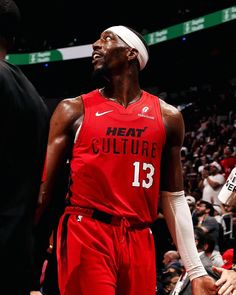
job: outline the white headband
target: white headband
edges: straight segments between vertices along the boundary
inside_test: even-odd
[[[105,31],[110,31],[114,33],[118,36],[128,45],[132,48],[133,48],[137,49],[139,54],[138,55],[137,57],[140,65],[140,70],[144,69],[149,58],[148,52],[142,40],[132,31],[126,27],[121,25],[117,26],[113,26],[106,29]]]

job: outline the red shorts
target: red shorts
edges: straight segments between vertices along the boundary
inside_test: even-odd
[[[136,295],[140,294],[145,295],[155,295],[156,279],[156,272],[154,240],[150,228],[135,228],[127,226],[124,221],[119,226],[108,224],[86,216],[65,213],[60,219],[58,231],[57,242],[58,278],[61,295]]]

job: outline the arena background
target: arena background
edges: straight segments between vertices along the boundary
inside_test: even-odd
[[[20,35],[17,39],[16,45],[10,53],[21,53],[41,51],[71,46],[90,44],[97,39],[102,30],[112,25],[123,24],[134,28],[143,34],[149,33],[235,5],[236,1],[205,0],[195,1],[172,1],[168,0],[163,2],[145,1],[138,3],[134,1],[82,1],[70,0],[48,1],[44,0],[38,1],[15,0],[22,12],[23,22]],[[172,104],[178,105],[186,102],[186,96],[180,94],[188,88],[210,83],[223,88],[224,83],[235,78],[236,58],[236,20],[223,24],[168,41],[150,46],[151,55],[147,68],[142,72],[140,77],[142,87],[161,96]],[[60,99],[75,96],[94,88],[91,82],[91,58],[84,58],[66,61],[20,66],[25,74],[29,77],[52,110]]]
[[[182,110],[185,119],[186,131],[191,131],[202,122],[202,118],[216,112],[219,119],[236,109],[236,17],[235,20],[162,43],[150,46],[150,59],[147,67],[141,72],[140,81],[143,88],[157,95]],[[96,40],[103,29],[113,25],[122,24],[132,27],[143,34],[152,32],[236,5],[236,1],[218,0],[174,1],[168,0],[162,1],[101,1],[95,2],[70,0],[54,1],[15,0],[21,10],[23,18],[23,23],[20,36],[16,39],[16,44],[10,53],[25,53],[49,50],[71,46],[90,44]],[[20,66],[23,71],[33,83],[45,100],[50,110],[53,111],[59,101],[64,98],[76,96],[92,89],[91,76],[91,57],[66,61]],[[171,239],[158,239],[158,235],[154,235],[158,244],[157,266],[162,264],[162,256]],[[52,263],[53,272],[48,277],[55,294],[56,279],[55,270],[55,258]],[[185,179],[185,184],[193,183],[197,180],[196,173],[189,173]],[[236,117],[231,116],[230,122],[235,130],[236,126]],[[164,225],[156,224],[164,227],[164,232],[169,233]],[[224,246],[231,246],[231,241]],[[221,93],[224,100],[220,101]],[[221,147],[226,143],[222,140]],[[209,146],[206,141],[205,146]],[[235,226],[234,237],[236,232]]]

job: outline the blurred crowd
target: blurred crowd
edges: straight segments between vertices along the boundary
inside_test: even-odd
[[[214,95],[211,88],[205,89],[205,98],[203,101],[197,100],[183,111],[186,127],[186,133],[183,147],[181,153],[185,193],[186,197],[192,216],[195,240],[199,255],[209,275],[217,280],[217,274],[212,271],[212,266],[221,267],[228,269],[232,268],[234,253],[234,239],[236,235],[236,212],[235,208],[225,205],[219,201],[218,195],[226,180],[232,170],[236,165],[236,94],[235,85]],[[157,226],[157,247],[161,246],[163,255],[157,262],[158,269],[157,276],[157,295],[176,294],[191,294],[191,288],[189,281],[185,272],[179,255],[169,234],[167,242],[161,243],[158,233],[158,227],[165,226],[165,222],[160,210],[160,219]],[[195,98],[201,93],[196,90],[195,91]],[[209,95],[207,99],[207,92]]]

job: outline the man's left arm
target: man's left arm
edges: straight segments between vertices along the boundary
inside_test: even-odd
[[[214,283],[214,281],[207,273],[203,266],[198,254],[194,238],[193,226],[191,214],[186,200],[183,188],[183,181],[181,159],[180,155],[184,137],[184,124],[182,114],[177,110],[168,106],[165,110],[165,105],[163,111],[164,122],[167,134],[167,140],[163,155],[161,171],[161,203],[164,216],[171,234],[191,281],[192,291],[192,295],[215,295],[217,292],[217,288]]]

